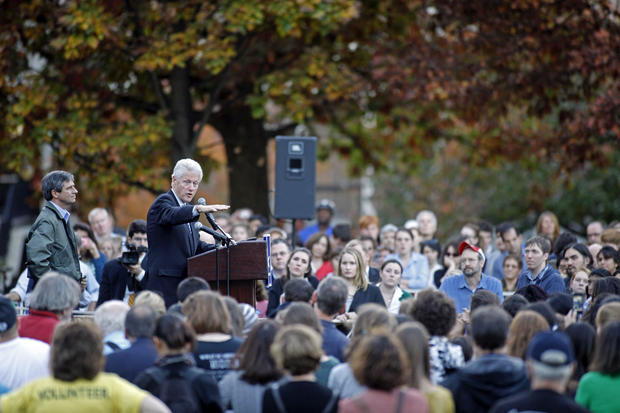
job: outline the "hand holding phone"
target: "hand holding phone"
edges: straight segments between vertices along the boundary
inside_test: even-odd
[[[583,294],[574,294],[573,297],[573,304],[572,309],[576,312],[578,317],[580,317],[583,311],[584,298],[585,298]]]

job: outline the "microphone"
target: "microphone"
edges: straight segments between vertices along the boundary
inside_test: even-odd
[[[234,245],[238,245],[237,244],[234,240],[233,241],[231,236],[224,231],[217,223],[213,217],[211,213],[205,212],[204,214],[212,228],[220,232],[225,236],[228,241]],[[201,197],[196,201],[200,205],[206,205],[206,203],[205,198]]]
[[[227,240],[227,238],[223,235],[205,226],[201,223],[200,222],[196,222],[193,227],[197,230],[205,232],[213,236],[217,242],[218,241],[223,242]]]
[[[212,227],[213,229],[218,230],[223,233],[224,232],[219,226],[216,222],[211,213],[207,212],[204,213],[208,221]],[[196,202],[200,205],[206,205],[206,203],[205,198],[201,197]]]

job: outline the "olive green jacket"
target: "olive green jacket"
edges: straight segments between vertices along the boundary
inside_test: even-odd
[[[72,228],[66,223],[58,210],[51,201],[47,201],[29,232],[26,242],[27,265],[30,278],[37,280],[48,271],[56,271],[70,276],[79,281],[82,277],[80,269],[76,240]]]

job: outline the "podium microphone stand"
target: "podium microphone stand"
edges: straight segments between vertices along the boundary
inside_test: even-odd
[[[233,240],[227,237],[223,239],[216,244],[215,263],[215,275],[216,287],[217,291],[220,291],[220,277],[219,252],[223,249],[227,250],[226,251],[225,280],[226,284],[226,295],[229,296],[230,294],[230,245]]]
[[[202,278],[209,282],[214,290],[233,297],[238,301],[247,303],[256,306],[256,280],[268,280],[267,246],[265,240],[249,240],[237,243],[227,242],[223,240],[218,240],[218,246],[214,249],[188,259],[188,276],[194,276]],[[220,257],[223,248],[226,248],[226,258]],[[225,276],[225,287],[221,284]]]

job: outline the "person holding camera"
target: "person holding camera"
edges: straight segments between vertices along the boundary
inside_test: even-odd
[[[148,247],[146,224],[144,220],[139,219],[131,222],[128,229],[128,235],[126,243],[126,248],[120,257],[109,261],[104,265],[97,304],[98,306],[107,301],[115,299],[133,305],[133,299],[138,292],[145,289],[145,273],[147,266],[145,258]]]

